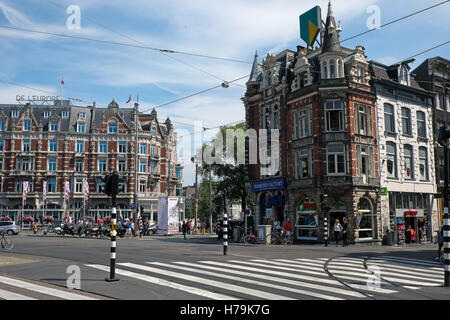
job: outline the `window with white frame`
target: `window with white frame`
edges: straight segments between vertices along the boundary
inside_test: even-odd
[[[405,167],[405,179],[414,179],[414,175],[413,156],[413,147],[410,145],[406,145],[406,144],[403,146],[404,150],[404,159],[403,159]]]
[[[108,133],[117,133],[118,131],[118,124],[114,122],[113,123],[109,123],[108,128]]]
[[[336,68],[335,63],[334,61],[330,61],[329,65],[330,69],[330,74],[329,78],[336,78]]]
[[[29,139],[25,139],[24,141],[23,139],[23,151],[27,151],[26,152],[31,150],[31,143]]]
[[[428,170],[428,161],[427,148],[425,147],[419,147],[419,171],[420,179],[423,180],[428,180],[429,177],[427,176],[429,175]]]
[[[43,118],[49,118],[51,113],[50,111],[45,111],[41,114],[43,114]]]
[[[359,104],[355,104],[355,111],[356,115],[355,120],[355,132],[361,135],[367,135],[372,136],[371,107],[369,106]]]
[[[393,133],[395,133],[395,121],[394,108],[392,105],[385,103],[384,106],[384,115],[385,127],[385,131]]]
[[[105,141],[100,141],[99,144],[99,152],[102,153],[107,153],[107,142]]]
[[[119,142],[119,153],[126,153],[127,149],[127,143],[125,142]]]
[[[52,172],[56,171],[57,165],[57,159],[55,158],[49,158],[48,161],[48,171]]]
[[[146,171],[146,162],[145,160],[141,160],[140,162],[139,169],[141,173],[145,173]]]
[[[139,183],[139,192],[141,193],[145,193],[146,191],[146,181],[144,180],[140,180]]]
[[[103,193],[105,185],[105,184],[102,179],[98,179],[97,184],[97,193]]]
[[[411,113],[410,109],[403,107],[401,109],[402,122],[402,126],[403,134],[407,135],[411,135],[412,131],[411,130]]]
[[[140,146],[140,154],[142,154],[146,155],[147,153],[147,144],[145,143],[141,143]]]
[[[325,102],[325,115],[326,127],[326,131],[331,132],[336,131],[340,131],[344,130],[344,118],[342,100],[330,100]]]
[[[82,119],[86,119],[86,113],[84,112],[80,112],[79,114],[79,118]]]
[[[365,82],[365,71],[363,67],[357,67],[357,82],[362,83],[360,84],[364,84]]]
[[[294,113],[294,119],[293,138],[296,139],[306,137],[311,135],[311,108],[307,108],[302,110],[296,111]]]
[[[397,178],[397,159],[396,144],[392,142],[387,142],[386,145],[386,149],[387,177],[392,178]]]
[[[83,170],[83,160],[81,159],[77,159],[75,162],[75,171],[78,172],[82,172]]]
[[[58,122],[56,121],[52,121],[50,125],[50,131],[55,132],[59,131],[58,130]]]
[[[83,179],[81,178],[76,178],[75,181],[75,192],[78,193],[82,193],[83,191]]]
[[[23,130],[26,131],[30,131],[31,129],[31,121],[29,120],[24,120],[23,125]]]
[[[61,116],[63,118],[68,118],[68,113],[69,115],[68,111],[62,111]]]
[[[102,159],[98,160],[98,171],[106,171],[106,161],[105,159]]]
[[[326,154],[327,152],[327,173],[330,175],[340,175],[346,173],[345,166],[345,148],[344,144],[328,144]]]
[[[125,172],[126,170],[126,161],[124,160],[118,160],[118,171],[121,172]]]
[[[421,111],[417,111],[416,115],[417,119],[417,133],[419,137],[426,138],[426,122],[425,113]]]
[[[76,144],[76,152],[80,153],[85,151],[82,150],[84,150],[83,145],[84,144],[83,141],[77,141]]]
[[[27,157],[23,158],[18,158],[17,163],[17,170],[28,171],[33,170],[33,158],[30,158]]]
[[[50,140],[49,143],[49,151],[52,152],[57,152],[57,140]]]
[[[156,153],[156,146],[153,144],[152,144],[150,149],[150,153],[151,155],[155,155]]]
[[[17,110],[12,110],[11,113],[11,117],[13,118],[17,118],[19,114],[19,111]]]
[[[156,135],[156,129],[157,128],[153,127],[151,129],[152,136],[155,137]]]
[[[309,150],[303,150],[296,152],[296,158],[295,156],[296,166],[296,170],[295,175],[297,179],[303,179],[312,177],[311,170],[312,170],[311,165],[312,161],[311,160],[311,150],[307,149]]]
[[[77,132],[80,133],[84,133],[85,131],[85,123],[83,122],[78,122],[77,125]]]
[[[359,176],[374,177],[374,158],[373,147],[365,145],[356,145],[357,163],[357,173]]]

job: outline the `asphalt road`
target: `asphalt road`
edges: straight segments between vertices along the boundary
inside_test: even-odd
[[[222,242],[215,237],[203,236],[191,236],[185,241],[182,236],[153,236],[130,239],[117,239],[117,282],[105,282],[109,274],[110,252],[110,240],[104,239],[80,238],[76,237],[30,236],[24,234],[14,237],[15,245],[12,251],[0,250],[0,275],[66,289],[71,272],[67,272],[70,265],[80,268],[81,290],[72,290],[100,299],[141,300],[207,300],[211,299],[226,300],[230,299],[313,300],[341,299],[350,300],[383,300],[450,299],[450,289],[441,287],[441,267],[431,260],[436,256],[436,245],[397,247],[373,245],[351,245],[346,247],[311,245],[272,246],[229,243],[228,254],[224,257]],[[381,289],[368,291],[365,284],[371,275],[366,269],[381,266]],[[6,292],[9,287],[4,283]]]

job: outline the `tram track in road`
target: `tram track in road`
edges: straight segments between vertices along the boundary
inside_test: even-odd
[[[383,255],[373,255],[371,256],[365,256],[360,258],[363,265],[359,266],[364,268],[360,270],[366,273],[361,273],[360,277],[366,275],[368,281],[370,277],[378,278],[379,281],[388,285],[390,289],[381,289],[383,290],[396,291],[396,295],[394,299],[404,299],[411,300],[413,296],[423,300],[439,300],[431,296],[420,292],[399,284],[394,281],[387,279],[381,274],[375,274],[375,272],[369,269],[369,260],[383,257]],[[324,270],[328,275],[331,278],[345,286],[349,289],[354,291],[372,300],[380,300],[393,299],[392,295],[381,292],[376,292],[376,288],[374,293],[369,293],[362,289],[356,288],[355,286],[355,281],[343,279],[350,277],[332,273],[333,265],[333,261],[342,266],[347,263],[343,262],[347,259],[355,259],[352,257],[338,255],[330,258],[326,260],[323,266]],[[349,266],[348,270],[351,275],[355,273],[351,271],[355,269],[356,265],[354,266]],[[383,268],[382,263],[379,267]],[[356,286],[362,287],[360,284]],[[362,280],[358,281],[362,283]],[[404,296],[403,293],[407,293]]]
[[[401,288],[402,291],[406,291],[412,294],[425,298],[432,300],[439,300],[430,296],[411,289],[404,286],[401,286],[394,282],[390,280],[385,279],[381,274],[380,276],[380,280],[388,283],[394,287],[399,288]],[[376,258],[380,257],[379,255],[377,256],[368,256],[365,258],[363,263],[364,267],[368,273],[372,273],[371,272],[368,268],[367,261],[371,259],[372,258]]]

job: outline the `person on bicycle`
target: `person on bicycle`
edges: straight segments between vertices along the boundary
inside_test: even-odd
[[[284,225],[284,230],[286,231],[286,235],[289,236],[291,235],[292,227],[290,220],[290,218],[287,218],[287,220],[285,224]]]

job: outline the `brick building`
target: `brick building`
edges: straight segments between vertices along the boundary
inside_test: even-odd
[[[69,101],[56,100],[53,105],[0,105],[0,215],[16,216],[21,212],[23,182],[28,181],[30,188],[26,201],[25,214],[35,216],[45,214],[60,218],[65,214],[102,216],[110,214],[109,198],[101,192],[102,179],[107,172],[117,171],[122,179],[120,186],[121,192],[117,199],[120,214],[130,216],[134,199],[135,173],[135,108],[120,108],[114,100],[105,108],[98,108],[95,104],[87,107],[75,106]],[[156,110],[149,114],[139,114],[138,130],[137,191],[140,214],[153,220],[157,218],[158,196],[166,194],[173,195],[181,195],[182,175],[182,167],[177,163],[176,150],[176,136],[169,118],[163,123],[158,122]],[[65,201],[65,183],[70,182],[70,201]],[[89,185],[89,201],[84,203],[85,180]],[[47,203],[44,205],[44,180],[47,184]]]
[[[256,54],[246,93],[242,99],[246,110],[247,129],[279,129],[279,144],[274,144],[278,150],[267,147],[267,156],[274,156],[279,151],[280,164],[274,175],[262,175],[263,164],[248,164],[248,187],[256,205],[256,224],[270,223],[275,220],[285,221],[288,217],[295,226],[294,240],[323,241],[323,206],[332,207],[327,216],[330,226],[336,219],[349,218],[350,239],[357,241],[379,241],[381,237],[381,228],[379,200],[379,157],[376,135],[376,115],[375,108],[376,96],[370,84],[369,66],[362,45],[352,49],[341,46],[339,40],[340,26],[336,25],[330,3],[325,27],[321,33],[321,47],[311,51],[298,45],[297,51],[286,50],[276,55],[268,55],[260,65]],[[328,194],[326,203],[320,203],[320,194]]]

